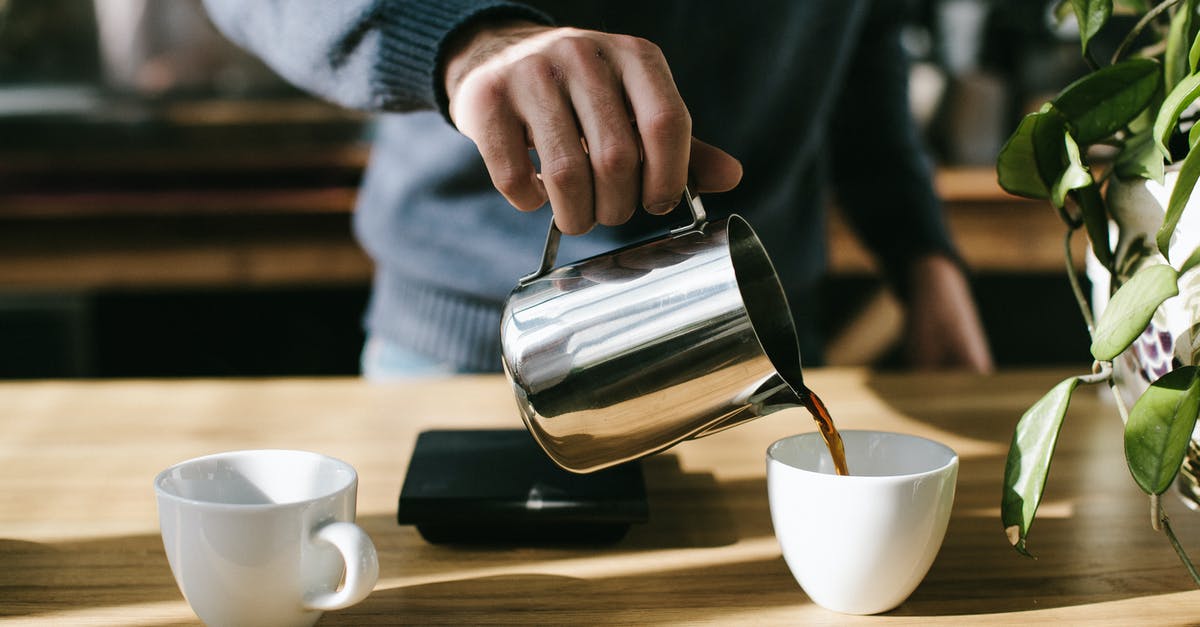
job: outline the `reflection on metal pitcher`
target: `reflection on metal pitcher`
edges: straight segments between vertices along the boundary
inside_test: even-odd
[[[802,383],[796,334],[786,300],[768,256],[748,223],[738,216],[707,223],[700,200],[689,192],[684,195],[693,214],[692,224],[663,237],[554,269],[559,233],[552,223],[540,270],[522,280],[510,296],[502,320],[501,336],[505,368],[527,427],[548,455],[564,469],[586,473],[663,450],[683,440],[709,434],[798,403]]]

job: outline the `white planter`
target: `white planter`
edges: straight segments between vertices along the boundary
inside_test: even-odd
[[[1200,266],[1183,275],[1179,282],[1180,294],[1168,300],[1159,308],[1147,328],[1132,346],[1114,360],[1114,374],[1118,388],[1127,406],[1131,407],[1152,382],[1175,367],[1200,364]],[[1157,250],[1155,235],[1162,221],[1171,191],[1178,176],[1178,171],[1168,171],[1163,185],[1150,181],[1123,182],[1113,177],[1108,190],[1109,207],[1114,219],[1111,228],[1115,249],[1117,286],[1143,266],[1167,262]],[[1177,267],[1200,245],[1200,192],[1191,197],[1180,221],[1170,247],[1171,264]],[[1200,510],[1200,426],[1194,433],[1188,457],[1178,480],[1178,486],[1189,506]],[[1108,302],[1114,283],[1108,272],[1089,251],[1087,262],[1087,274],[1093,285],[1093,307],[1097,318]]]

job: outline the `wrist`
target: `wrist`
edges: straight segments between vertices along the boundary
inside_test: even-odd
[[[947,251],[935,250],[919,254],[904,265],[901,271],[892,273],[893,286],[903,301],[908,302],[921,297],[920,292],[928,290],[931,285],[936,285],[950,278],[960,278],[965,282],[970,273],[960,257]]]
[[[963,276],[960,265],[953,258],[939,252],[929,252],[921,255],[911,261],[908,267],[905,279],[912,290],[919,290],[927,287],[931,284],[936,284],[948,277]]]

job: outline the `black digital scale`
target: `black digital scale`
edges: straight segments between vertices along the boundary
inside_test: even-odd
[[[433,543],[500,544],[589,544],[615,542],[624,536],[632,524],[648,520],[648,507],[641,464],[636,461],[588,474],[574,474],[557,467],[524,429],[504,430],[435,430],[422,432],[418,437],[399,499],[397,519],[401,525],[414,525],[424,538]]]

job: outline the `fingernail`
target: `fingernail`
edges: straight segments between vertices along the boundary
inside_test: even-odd
[[[649,213],[656,214],[666,214],[679,204],[679,199],[675,200],[652,205],[646,208]]]

